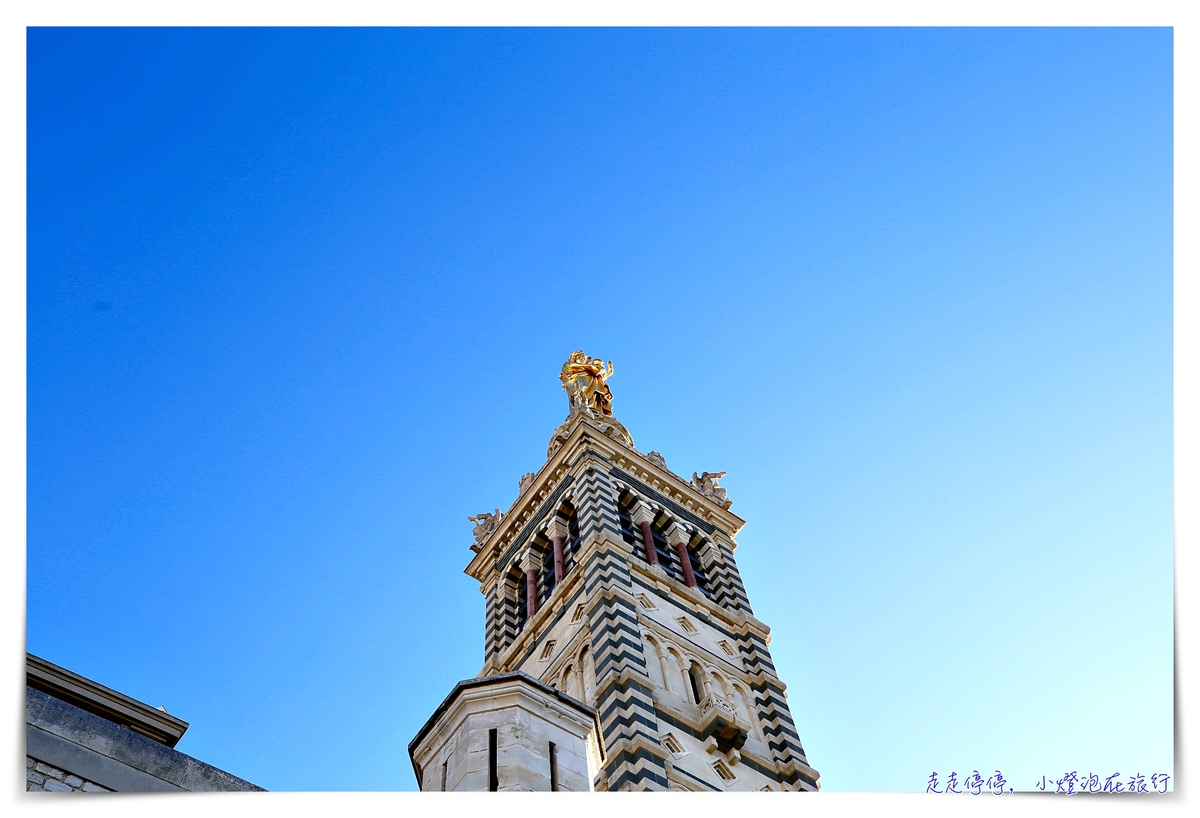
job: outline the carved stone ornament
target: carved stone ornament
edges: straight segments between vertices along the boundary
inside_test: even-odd
[[[475,542],[470,548],[477,553],[485,542],[494,532],[503,518],[503,514],[497,507],[493,513],[484,513],[468,517],[467,520],[475,523],[473,531]]]
[[[577,420],[582,414],[600,433],[621,444],[630,448],[634,448],[633,440],[627,429],[618,421],[614,418],[596,414],[585,406],[577,404],[573,405],[566,421],[556,429],[548,445],[547,457],[551,457],[566,443]]]
[[[700,494],[714,501],[723,508],[728,509],[733,503],[727,499],[727,491],[716,482],[727,474],[725,472],[713,473],[705,472],[698,476],[694,471],[690,483]]]
[[[665,459],[662,454],[656,451],[647,452],[644,458],[657,467],[664,470],[668,470],[668,469]]]
[[[530,472],[523,475],[519,480],[519,494],[523,494],[533,482],[536,474],[535,472]]]

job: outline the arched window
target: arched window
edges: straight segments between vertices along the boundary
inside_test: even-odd
[[[633,509],[638,501],[636,497],[628,491],[622,491],[618,500],[618,515],[621,537],[632,549],[635,554],[645,561],[645,554],[640,529],[632,520]]]
[[[696,582],[696,587],[706,596],[711,598],[710,580],[708,574],[704,568],[703,562],[697,553],[706,545],[702,539],[691,542],[687,549],[693,574]]]
[[[702,678],[702,671],[696,663],[692,663],[689,669],[688,674],[691,690],[695,704],[699,705],[702,701],[704,688]]]
[[[583,696],[580,700],[591,705],[595,688],[595,664],[590,648],[585,646],[581,652],[578,662]]]
[[[566,500],[558,511],[557,516],[566,523],[568,533],[563,544],[564,576],[570,574],[575,564],[581,539],[576,510],[570,500]]]
[[[510,583],[514,583],[516,588],[517,610],[516,609],[518,631],[522,630],[529,619],[528,612],[527,584],[525,575],[517,568],[510,575]]]
[[[648,634],[642,634],[646,664],[646,671],[653,685],[658,688],[667,688],[669,684],[668,677],[663,671],[662,658],[662,652],[656,640]]]
[[[733,683],[733,691],[734,705],[743,713],[751,727],[753,737],[762,742],[763,739],[761,728],[757,714],[752,708],[751,703],[753,700],[740,685]]]
[[[544,605],[553,592],[556,582],[554,571],[554,560],[552,544],[545,536],[539,533],[531,543],[532,550],[541,557],[539,561],[540,565],[537,579],[539,609]]]
[[[651,526],[652,539],[659,563],[670,577],[680,578],[681,573],[677,556],[673,553],[675,549],[670,546],[664,533],[671,523],[670,519],[663,514],[659,514]]]

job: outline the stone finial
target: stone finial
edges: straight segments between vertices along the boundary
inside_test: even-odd
[[[530,472],[521,476],[519,480],[519,494],[523,494],[533,482],[536,474],[535,472]]]
[[[656,451],[653,451],[646,453],[645,458],[654,465],[659,468],[667,471],[668,469],[665,459],[662,454]]]

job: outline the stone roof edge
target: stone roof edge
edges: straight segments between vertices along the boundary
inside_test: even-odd
[[[188,780],[188,771],[232,785],[228,790],[255,791],[267,790],[229,772],[131,730],[44,691],[28,686],[26,692],[26,731],[31,727],[55,736],[60,740],[74,744],[157,778],[181,789],[195,791],[190,785],[196,782]],[[93,736],[107,736],[121,745],[118,755],[102,753],[86,741],[82,742],[70,730]],[[31,700],[36,704],[40,697],[42,706],[34,711],[29,708]],[[60,722],[47,723],[57,712]],[[63,724],[70,724],[70,729],[64,733]],[[61,720],[64,715],[68,721]]]
[[[410,759],[415,763],[414,751],[419,743],[428,733],[439,718],[447,711],[462,692],[469,689],[513,681],[523,682],[543,693],[553,697],[589,717],[595,722],[598,741],[600,736],[600,728],[597,711],[591,707],[522,671],[512,671],[459,681],[434,711],[408,745]]]
[[[26,680],[28,686],[73,705],[80,709],[138,733],[152,740],[173,748],[189,727],[189,723],[179,718],[27,652],[26,657]]]

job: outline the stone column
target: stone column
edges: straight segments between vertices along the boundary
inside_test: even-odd
[[[565,575],[563,544],[568,533],[567,526],[555,515],[547,528],[547,536],[552,539],[553,555],[554,581],[556,587],[564,581]]]
[[[646,560],[649,565],[656,567],[659,563],[653,541],[651,522],[653,518],[653,510],[645,503],[638,500],[630,519],[636,524],[640,526]]]
[[[526,581],[527,612],[526,621],[530,621],[537,612],[538,608],[537,597],[537,562],[535,553],[531,549],[526,553],[523,563]]]
[[[668,540],[676,549],[679,557],[684,580],[687,587],[696,588],[696,582],[688,550],[689,532],[678,523],[673,522],[667,533]]]

